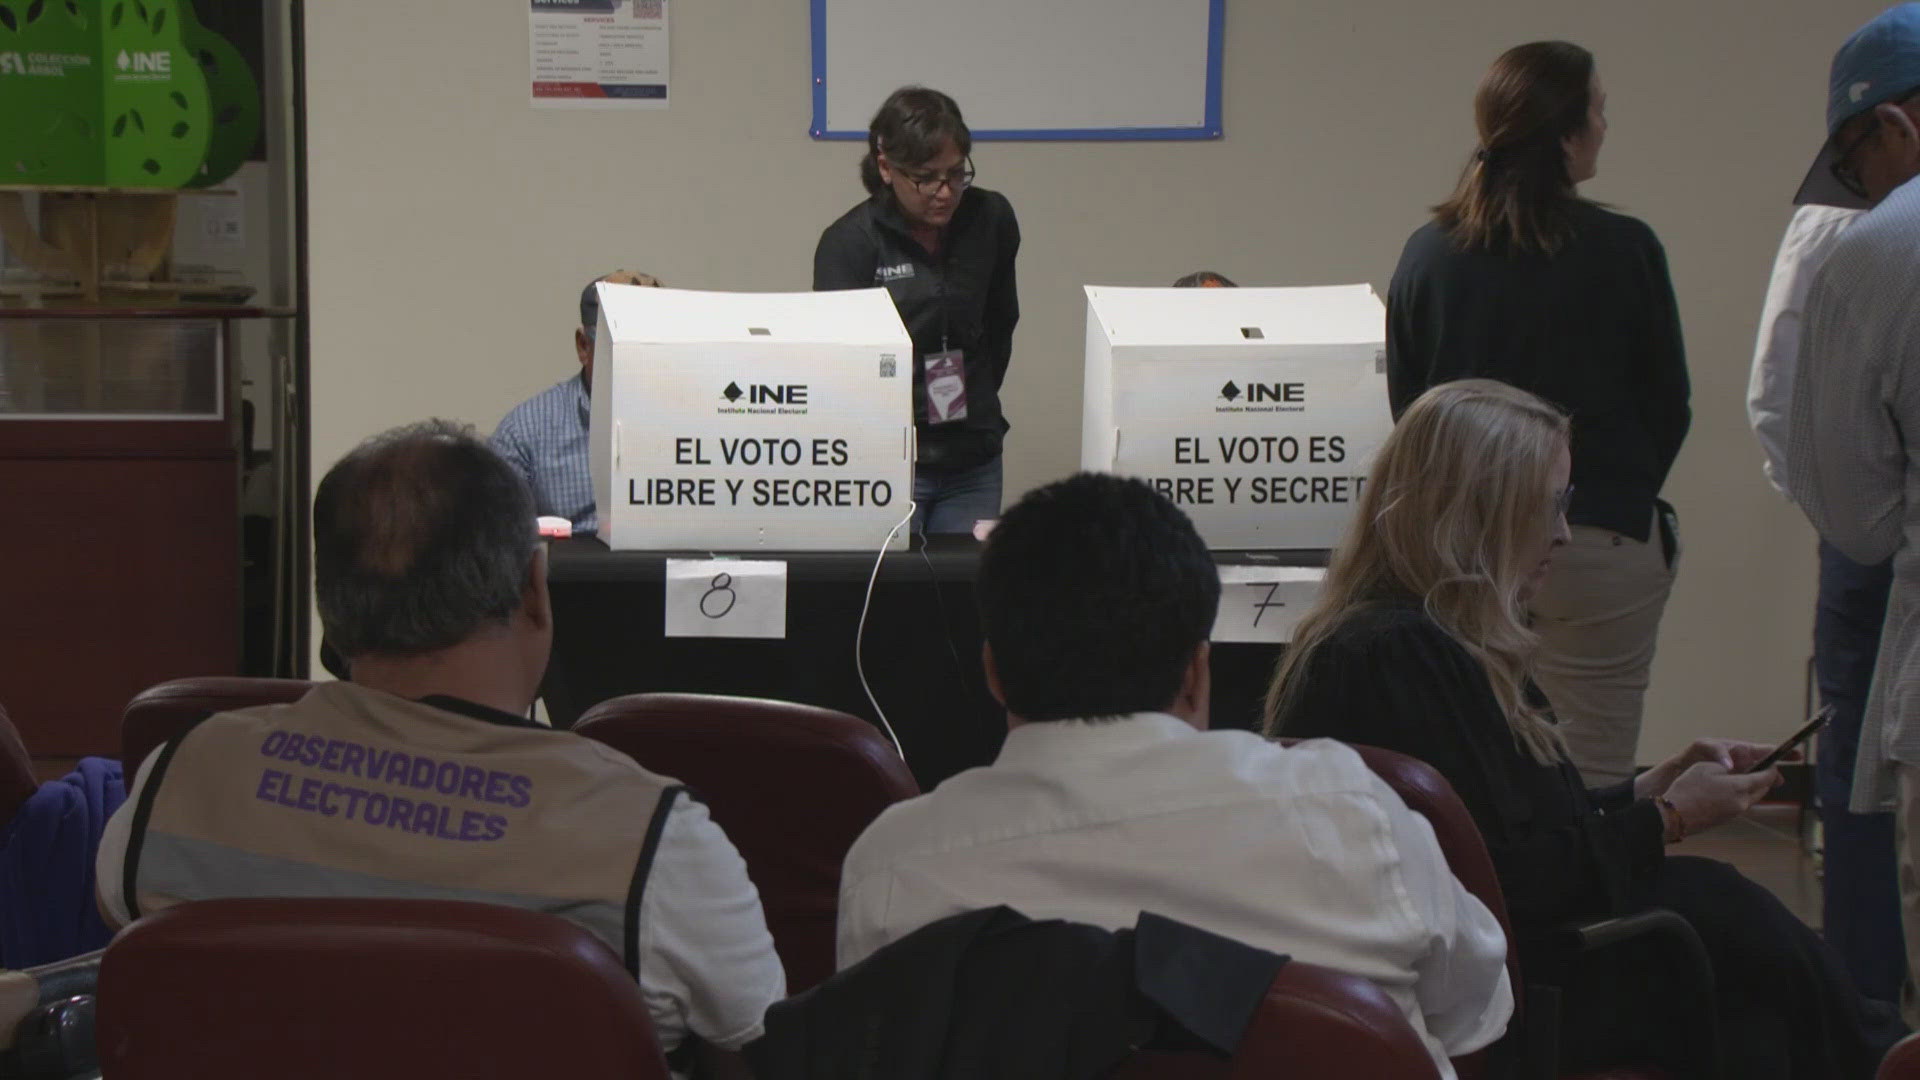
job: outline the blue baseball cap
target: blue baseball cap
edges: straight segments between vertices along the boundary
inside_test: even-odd
[[[1920,87],[1920,2],[1897,4],[1857,30],[1836,52],[1830,70],[1827,111],[1827,138],[1796,195],[1795,204],[1811,203],[1851,208],[1866,208],[1866,200],[1843,187],[1830,171],[1837,148],[1834,137],[1843,124],[1856,115],[1902,97]]]

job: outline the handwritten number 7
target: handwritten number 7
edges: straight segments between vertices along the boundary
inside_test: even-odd
[[[1261,618],[1269,608],[1282,608],[1286,606],[1285,601],[1275,601],[1273,598],[1279,586],[1277,581],[1267,583],[1247,583],[1249,588],[1258,590],[1264,587],[1266,591],[1264,597],[1254,602],[1255,614],[1253,621],[1253,626],[1258,627]]]

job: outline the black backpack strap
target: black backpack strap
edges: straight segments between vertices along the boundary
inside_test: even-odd
[[[683,784],[665,788],[657,801],[635,869],[627,899],[624,923],[624,964],[637,983],[639,977],[640,961],[639,941],[640,933],[639,920],[645,890],[663,833],[677,798],[687,790]]]
[[[166,742],[158,754],[138,798],[131,821],[121,884],[124,903],[130,920],[138,919],[141,913],[138,907],[136,882],[141,855],[149,824],[155,798],[172,760],[184,739],[195,729],[191,727]],[[133,763],[136,771],[141,763]]]

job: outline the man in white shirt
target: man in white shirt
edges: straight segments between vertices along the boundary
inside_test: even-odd
[[[387,433],[360,446],[332,468],[317,488],[313,510],[316,601],[326,634],[350,664],[350,680],[321,684],[296,703],[215,715],[151,754],[101,839],[96,870],[103,915],[114,926],[171,905],[226,896],[475,899],[562,915],[598,936],[637,978],[660,1042],[677,1068],[703,1060],[710,1076],[744,1076],[736,1050],[761,1034],[765,1009],[785,995],[785,976],[743,861],[702,804],[672,780],[649,772],[606,745],[525,719],[549,658],[553,619],[531,491],[509,464],[462,426],[432,422]]]
[[[853,846],[843,870],[837,946],[842,968],[941,916],[1005,903],[1033,918],[1060,918],[1116,929],[1151,911],[1301,960],[1370,977],[1398,1003],[1446,1076],[1454,1075],[1447,1059],[1484,1047],[1503,1032],[1512,1010],[1503,932],[1494,917],[1452,876],[1426,819],[1411,811],[1348,747],[1323,739],[1287,749],[1244,731],[1209,732],[1209,635],[1221,593],[1218,573],[1205,545],[1181,510],[1137,480],[1083,473],[1031,493],[999,520],[982,555],[977,590],[986,639],[983,657],[989,685],[1007,708],[1010,733],[995,764],[961,773],[930,794],[890,807]]]
[[[1832,720],[1820,733],[1815,772],[1824,839],[1822,934],[1842,957],[1863,994],[1879,1000],[1898,1000],[1907,972],[1900,925],[1893,816],[1888,812],[1853,813],[1848,806],[1862,724],[1891,583],[1890,564],[1861,565],[1822,539],[1818,546],[1819,573],[1814,636],[1814,668],[1822,702],[1834,708]],[[1788,495],[1788,439],[1794,378],[1800,358],[1801,333],[1807,297],[1817,273],[1846,229],[1862,211],[1807,202],[1797,208],[1779,248],[1761,318],[1748,395],[1748,416],[1764,453],[1765,476],[1782,495]]]
[[[1790,497],[1787,484],[1787,441],[1791,418],[1792,389],[1799,356],[1806,301],[1815,276],[1847,226],[1862,212],[1858,209],[1809,203],[1798,206],[1780,243],[1764,303],[1750,376],[1747,404],[1749,420],[1764,453],[1763,468],[1768,481],[1781,495]]]

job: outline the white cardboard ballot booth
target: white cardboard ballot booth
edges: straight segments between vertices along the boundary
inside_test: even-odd
[[[1392,426],[1384,370],[1385,307],[1368,285],[1332,287],[1199,289],[1086,287],[1088,303],[1081,467],[1143,477],[1190,514],[1203,537],[1214,549],[1322,549],[1336,547],[1353,514],[1373,456]]]
[[[885,289],[792,294],[719,293],[601,284],[591,403],[590,456],[602,539],[615,550],[876,550],[910,509],[912,491],[911,342]],[[903,527],[894,546],[907,542]]]

